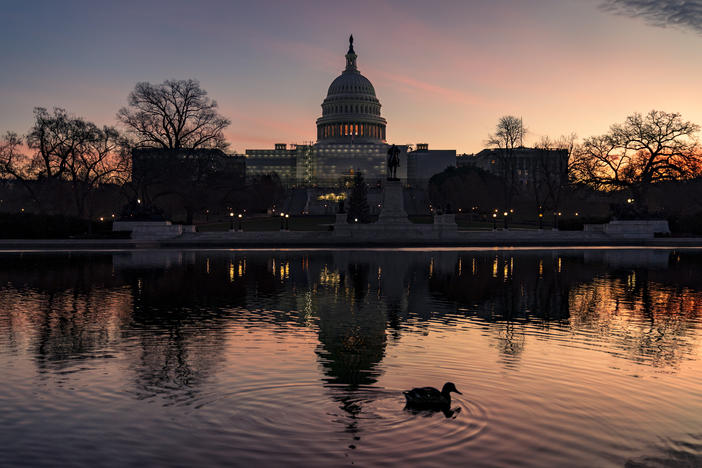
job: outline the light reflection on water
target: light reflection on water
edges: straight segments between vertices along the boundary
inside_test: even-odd
[[[147,251],[107,253],[4,254],[0,256],[0,441],[4,463],[11,465],[173,465],[394,465],[411,462],[424,466],[454,464],[480,466],[694,466],[702,464],[702,379],[699,349],[702,302],[702,252],[694,250],[645,249],[480,250],[478,251]],[[401,391],[416,386],[440,386],[451,379],[464,394],[455,398],[451,415],[405,411]]]

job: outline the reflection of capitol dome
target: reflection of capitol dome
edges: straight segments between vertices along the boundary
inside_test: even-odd
[[[353,37],[351,35],[349,49],[346,55],[346,69],[331,84],[328,90],[327,96],[322,104],[322,116],[317,121],[317,139],[321,142],[338,142],[357,141],[380,142],[385,141],[386,120],[380,114],[381,105],[375,94],[374,88],[370,81],[359,72],[356,65],[356,55],[353,48]]]

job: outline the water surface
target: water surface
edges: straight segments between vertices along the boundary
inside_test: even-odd
[[[0,465],[17,466],[263,466],[387,466],[413,463],[419,466],[702,466],[702,365],[700,358],[702,295],[702,251],[681,249],[445,250],[407,250],[303,251],[177,251],[9,253],[0,254]],[[454,397],[450,414],[406,411],[401,391],[417,386],[440,386],[449,379],[464,393]]]

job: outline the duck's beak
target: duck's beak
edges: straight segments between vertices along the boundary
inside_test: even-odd
[[[455,388],[455,393],[462,395],[462,392],[461,392],[456,389]]]

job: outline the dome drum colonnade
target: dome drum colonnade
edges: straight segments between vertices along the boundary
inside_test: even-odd
[[[317,121],[317,139],[319,143],[364,142],[383,143],[386,139],[386,121],[381,115],[380,111],[381,105],[375,94],[374,88],[370,81],[358,71],[356,63],[357,56],[353,48],[353,35],[350,39],[349,49],[346,55],[346,69],[331,84],[328,90],[327,96],[322,105],[322,116]]]

